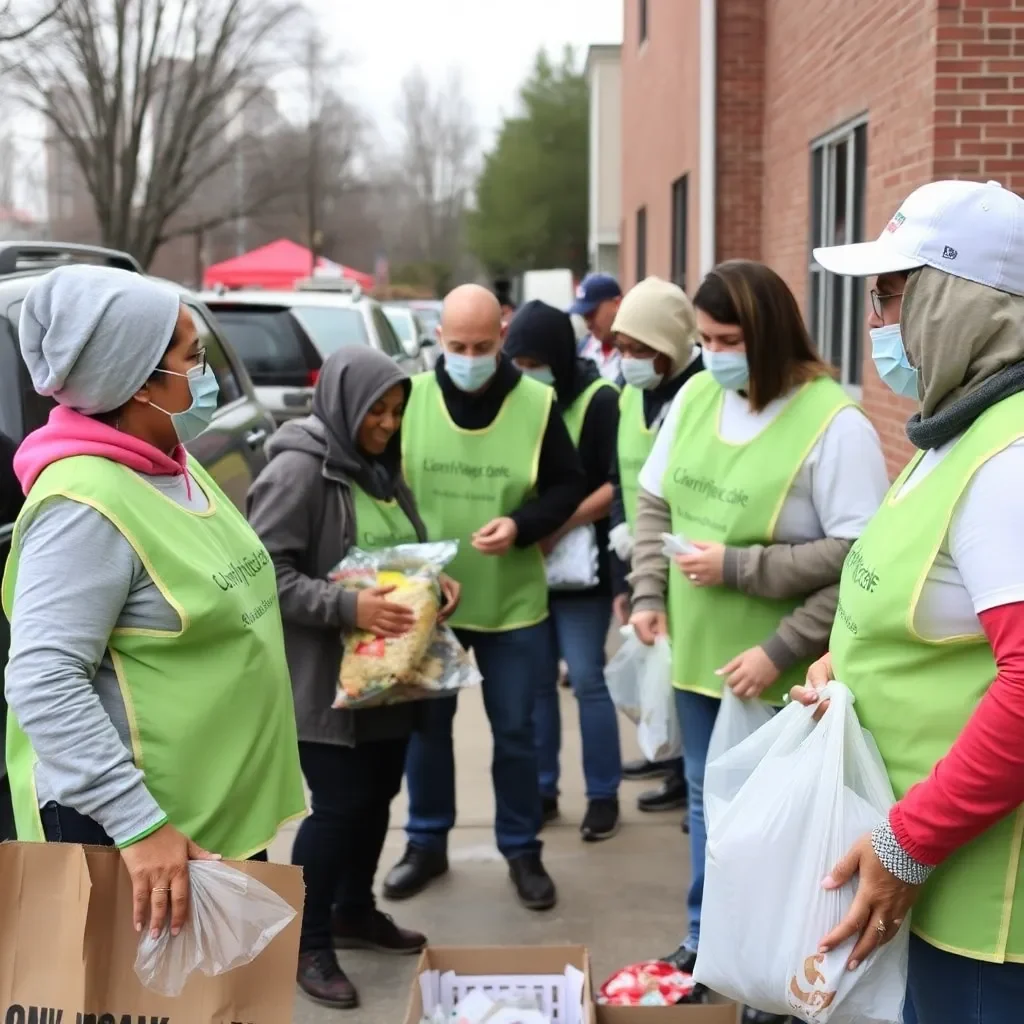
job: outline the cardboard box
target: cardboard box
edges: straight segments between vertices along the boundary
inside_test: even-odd
[[[732,1002],[715,1005],[682,1005],[667,1007],[628,1007],[596,1006],[596,1024],[736,1024],[739,1019],[739,1008]]]
[[[420,979],[434,971],[442,976],[452,972],[462,980],[471,980],[473,987],[478,987],[493,995],[500,995],[501,988],[544,990],[564,979],[567,967],[572,967],[582,974],[581,1002],[577,1019],[583,1024],[594,1024],[594,1010],[588,950],[581,946],[523,947],[496,947],[428,947],[421,955],[411,991],[405,1024],[420,1024],[424,1014],[423,984]],[[559,1013],[555,1024],[560,1024],[567,1019]],[[720,1024],[713,1019],[697,1024]]]

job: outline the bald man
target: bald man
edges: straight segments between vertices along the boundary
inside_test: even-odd
[[[483,678],[483,696],[492,731],[497,846],[506,858],[519,901],[531,910],[547,910],[556,904],[556,889],[541,860],[542,805],[533,724],[536,683],[550,673],[556,657],[547,627],[548,591],[540,542],[564,526],[586,494],[586,478],[550,387],[523,376],[501,352],[502,312],[495,295],[480,286],[466,285],[453,290],[445,300],[441,325],[442,356],[433,372],[415,377],[402,428],[403,468],[431,540],[458,539],[461,549],[448,571],[462,584],[462,601],[451,622],[465,648],[473,650]],[[455,774],[452,735],[455,697],[425,702],[421,729],[413,735],[406,766],[410,805],[407,852],[386,878],[384,892],[390,900],[411,897],[447,871],[447,836],[455,822]]]

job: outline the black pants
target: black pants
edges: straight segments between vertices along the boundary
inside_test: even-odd
[[[9,780],[9,776],[5,773],[0,779],[0,842],[16,840],[16,831]]]
[[[362,743],[353,748],[300,741],[299,750],[302,769],[311,793],[311,813],[299,827],[293,850],[293,863],[302,867],[307,891],[302,926],[301,950],[305,952],[331,948],[332,908],[344,919],[354,919],[374,910],[373,882],[388,829],[391,802],[400,790],[408,742],[407,738]]]
[[[47,842],[65,843],[98,846],[113,846],[114,842],[96,821],[70,808],[51,802],[40,809],[44,835]],[[254,861],[267,861],[267,851],[262,852],[248,859]]]

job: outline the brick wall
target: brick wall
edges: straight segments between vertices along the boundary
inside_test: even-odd
[[[622,54],[623,157],[621,274],[624,287],[634,284],[636,277],[636,210],[647,206],[647,272],[667,278],[671,275],[671,184],[684,173],[689,173],[689,213],[687,257],[688,289],[694,289],[699,268],[699,5],[698,0],[648,0],[648,39],[639,43],[639,0],[625,0]]]

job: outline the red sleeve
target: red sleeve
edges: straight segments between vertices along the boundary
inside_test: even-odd
[[[997,676],[946,757],[938,762],[928,779],[911,788],[890,813],[890,824],[901,846],[915,860],[934,867],[1024,803],[1024,601],[986,610],[979,617],[996,658]]]

